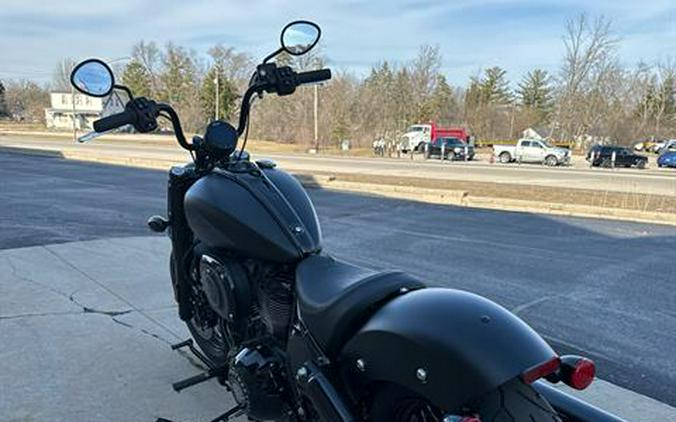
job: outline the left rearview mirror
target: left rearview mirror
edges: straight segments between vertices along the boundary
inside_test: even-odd
[[[115,84],[113,72],[107,64],[98,59],[88,59],[78,64],[73,70],[70,77],[72,86],[84,94],[95,97],[104,97],[110,94]]]

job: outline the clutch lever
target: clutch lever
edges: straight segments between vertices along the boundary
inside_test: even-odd
[[[92,131],[88,133],[77,138],[78,143],[86,143],[95,139],[105,134],[107,132],[102,132]]]

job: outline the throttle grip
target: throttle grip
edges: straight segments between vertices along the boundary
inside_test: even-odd
[[[327,80],[331,79],[331,70],[327,68],[313,71],[301,72],[296,75],[296,78],[298,85],[304,84],[321,82]]]

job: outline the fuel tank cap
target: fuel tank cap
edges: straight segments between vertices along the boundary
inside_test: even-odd
[[[267,159],[257,160],[256,163],[260,169],[272,169],[276,167],[276,163],[274,161]]]

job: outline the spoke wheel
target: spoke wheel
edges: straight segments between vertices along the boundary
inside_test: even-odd
[[[228,339],[227,330],[223,321],[209,309],[193,307],[193,317],[187,323],[188,328],[194,340],[213,366],[220,366],[226,363],[228,354],[230,347],[230,343]]]
[[[185,322],[193,338],[212,366],[219,366],[223,365],[227,362],[227,358],[231,343],[225,322],[216,314],[211,310],[206,297],[199,284],[194,283],[192,287],[192,297],[191,301],[192,309],[192,318]],[[170,263],[173,280],[177,275],[175,264],[175,260],[173,252],[170,257]]]
[[[441,410],[431,405],[428,401],[412,392],[399,386],[391,385],[383,385],[376,393],[370,407],[369,420],[373,422],[441,422],[443,418]]]
[[[434,410],[433,407],[424,401],[419,399],[410,399],[398,405],[393,422],[434,422],[441,421],[441,416],[439,412]]]

